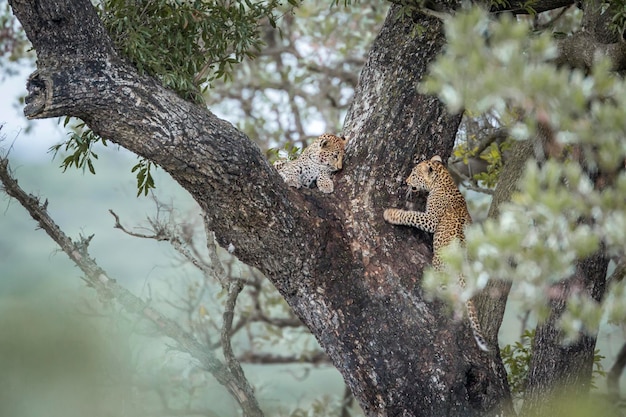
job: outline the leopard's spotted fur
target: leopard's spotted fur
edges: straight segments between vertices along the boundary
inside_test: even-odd
[[[438,270],[442,270],[442,262],[440,258],[440,250],[457,238],[462,244],[465,240],[464,228],[472,222],[465,200],[439,156],[434,156],[431,160],[422,162],[415,166],[406,181],[413,191],[423,190],[428,192],[426,211],[422,212],[394,209],[386,209],[383,214],[384,219],[391,224],[412,226],[434,234],[433,241],[433,267]],[[479,348],[488,352],[488,345],[482,333],[476,309],[472,300],[468,300],[466,304],[470,325]],[[461,285],[466,286],[462,275],[459,279]]]
[[[334,184],[331,177],[331,173],[342,169],[343,157],[347,140],[341,137],[330,134],[323,134],[316,139],[312,144],[308,146],[296,160],[290,161],[279,160],[274,163],[274,166],[288,185],[298,188],[303,186],[309,187],[315,180],[319,189],[324,193],[332,193],[334,190]]]

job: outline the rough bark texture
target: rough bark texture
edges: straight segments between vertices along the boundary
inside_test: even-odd
[[[559,327],[558,321],[565,309],[567,296],[574,292],[580,292],[599,302],[604,294],[608,262],[601,252],[578,263],[574,277],[558,284],[556,291],[563,295],[552,301],[550,317],[545,322],[537,327],[529,373],[527,390],[522,411],[523,415],[536,416],[555,415],[554,404],[545,399],[557,395],[564,395],[574,400],[587,395],[591,386],[591,379],[596,339],[595,335],[581,333],[579,339],[572,343],[564,343],[563,332]]]

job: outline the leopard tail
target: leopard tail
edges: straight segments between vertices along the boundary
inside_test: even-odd
[[[466,304],[467,311],[471,329],[476,342],[478,346],[481,350],[485,352],[489,352],[488,344],[484,336],[483,336],[481,328],[475,306],[472,300],[468,300]]]

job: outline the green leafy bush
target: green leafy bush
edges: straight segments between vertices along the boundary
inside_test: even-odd
[[[142,1],[134,0],[104,0],[101,10],[103,22],[119,51],[133,63],[141,73],[145,72],[158,78],[165,86],[173,89],[183,98],[202,103],[201,89],[216,78],[228,78],[234,65],[246,58],[252,58],[263,44],[259,27],[266,20],[272,27],[276,27],[274,11],[280,4],[277,0],[263,1],[238,0],[233,2],[165,0]]]

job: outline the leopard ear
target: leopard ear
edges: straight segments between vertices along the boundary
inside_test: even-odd
[[[328,139],[324,137],[320,141],[320,146],[321,148],[325,148],[328,144]]]
[[[438,155],[436,155],[431,158],[431,161],[435,161],[442,162],[442,160],[440,156]]]

